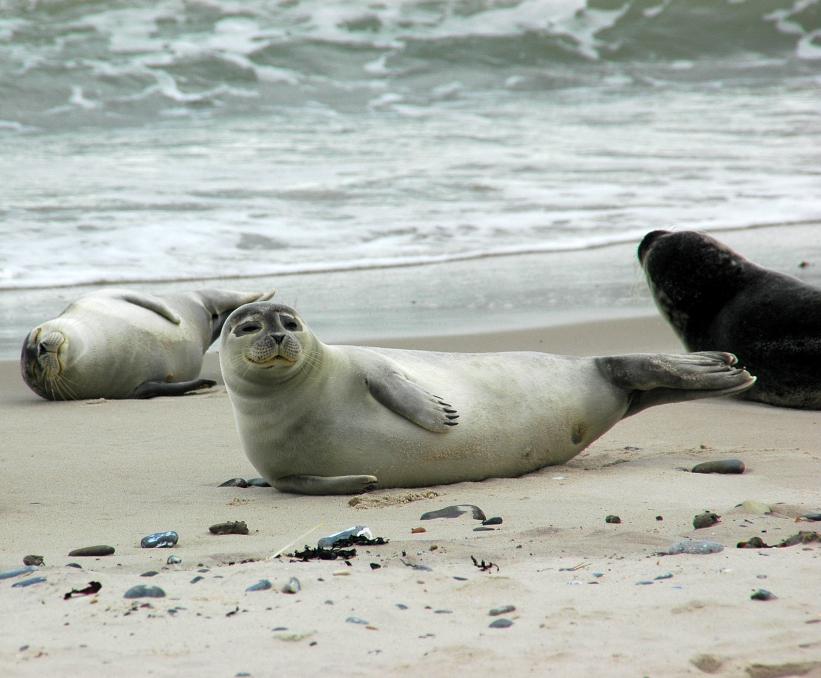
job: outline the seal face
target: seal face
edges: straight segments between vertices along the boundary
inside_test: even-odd
[[[222,330],[220,362],[245,454],[261,475],[280,491],[316,494],[350,494],[375,487],[408,487],[519,475],[572,458],[622,418],[656,404],[739,392],[754,383],[749,373],[733,366],[735,359],[725,352],[687,355],[637,355],[583,358],[534,353],[459,354],[322,344],[294,309],[274,303],[251,303],[234,311]]]
[[[34,328],[24,342],[21,355],[21,372],[24,381],[35,393],[48,400],[67,400],[87,398],[146,398],[161,395],[177,395],[214,385],[214,381],[198,378],[204,353],[219,335],[226,318],[238,306],[274,294],[244,293],[215,290],[203,290],[160,297],[131,290],[111,289],[94,292],[78,299],[57,317]]]
[[[712,237],[693,231],[670,232],[654,231],[647,234],[639,245],[638,255],[657,306],[690,351],[727,350],[737,355],[740,362],[758,378],[754,387],[745,392],[743,397],[775,405],[800,408],[821,409],[821,290],[790,276],[766,269],[749,261]]]

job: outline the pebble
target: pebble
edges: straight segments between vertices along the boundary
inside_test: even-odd
[[[256,583],[247,587],[246,590],[248,592],[268,590],[272,588],[272,584],[270,580],[266,579],[261,579]]]
[[[35,585],[46,582],[46,578],[41,576],[39,577],[34,577],[27,579],[22,580],[12,584],[12,587],[16,587],[21,588],[30,586]]]
[[[271,487],[270,483],[269,483],[263,478],[258,477],[256,478],[252,478],[247,480],[247,487]]]
[[[382,566],[380,564],[373,562],[372,561],[369,565],[372,570],[381,569]]]
[[[370,623],[366,620],[357,617],[351,616],[352,617],[348,617],[345,621],[348,623],[364,625],[366,625]]]
[[[113,555],[115,552],[115,548],[107,545],[96,545],[94,546],[82,547],[69,552],[68,556],[73,557],[96,557]]]
[[[498,525],[503,523],[503,519],[497,516],[493,517],[487,519],[482,522],[482,525]]]
[[[666,551],[662,552],[663,555],[694,554],[702,555],[707,554],[717,553],[723,550],[724,546],[719,543],[701,540],[686,540],[670,545]]]
[[[673,576],[673,574],[668,572],[657,576],[653,579],[658,580],[662,580],[671,579]]]
[[[765,601],[774,599],[778,598],[774,594],[767,590],[759,588],[751,594],[750,598],[753,600]]]
[[[71,562],[66,564],[65,567],[70,567],[78,569],[82,569],[82,566],[78,563]]]
[[[129,599],[133,599],[145,597],[160,598],[165,597],[166,594],[162,588],[154,586],[137,585],[127,590],[123,597]]]
[[[808,514],[804,514],[800,517],[802,518],[809,521],[821,521],[821,513],[806,513]]]
[[[426,528],[422,527],[415,527],[411,529],[411,534],[417,534],[424,533],[426,532]]]
[[[174,531],[166,531],[151,534],[142,538],[140,542],[140,548],[169,548],[175,546],[178,541],[178,534]]]
[[[742,474],[745,470],[745,465],[743,461],[736,459],[728,459],[726,460],[721,460],[705,462],[695,465],[690,471],[694,473],[699,473],[738,474]]]
[[[40,555],[26,555],[23,559],[23,564],[27,566],[43,566],[44,562],[44,557]]]
[[[398,609],[403,610],[407,610],[408,608],[408,606],[402,603],[397,603],[396,606]]]
[[[152,570],[144,572],[139,576],[144,577],[151,577],[155,576],[159,574],[157,571]]]
[[[636,585],[650,585],[654,584],[654,581],[648,580],[641,580],[637,582],[636,581]]]
[[[510,605],[503,606],[491,609],[488,614],[491,616],[496,616],[512,612],[516,610],[515,606]]]
[[[719,522],[720,516],[713,512],[705,511],[704,513],[696,515],[693,519],[692,524],[695,529],[700,529],[712,526]]]
[[[167,560],[165,564],[172,565],[177,565],[182,563],[182,559],[175,555],[170,555]]]
[[[438,609],[433,612],[436,614],[453,614],[453,611],[448,609]]]
[[[513,621],[509,619],[505,618],[500,618],[495,620],[489,624],[489,628],[508,628],[513,625]]]
[[[25,566],[27,567],[18,568],[1,572],[0,573],[0,580],[16,577],[36,571],[39,569],[35,566]]]
[[[197,574],[190,582],[192,584],[198,583],[198,582],[203,580],[205,578]]]
[[[245,521],[230,521],[222,523],[214,524],[209,527],[210,532],[215,535],[222,535],[235,534],[248,535],[249,531]]]
[[[755,500],[747,500],[738,506],[744,511],[750,513],[762,515],[768,514],[772,512],[772,507],[768,504]]]
[[[219,487],[235,487],[244,488],[248,487],[248,483],[245,479],[237,477],[238,478],[232,478],[220,484]]]
[[[299,581],[296,577],[291,577],[281,590],[284,593],[295,594],[301,591],[301,585]]]
[[[437,510],[424,513],[420,516],[420,520],[428,520],[442,518],[456,518],[470,511],[473,519],[483,521],[487,519],[483,511],[477,505],[453,505]]]
[[[616,524],[620,524],[621,520],[619,516],[610,514],[612,515],[606,515],[605,522],[607,523]]]
[[[480,526],[481,527],[477,527],[473,528],[473,531],[481,532],[486,531],[494,531],[496,530],[492,527],[488,527]]]

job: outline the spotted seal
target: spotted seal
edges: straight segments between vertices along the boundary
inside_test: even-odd
[[[821,409],[821,290],[790,276],[764,268],[751,262],[707,234],[690,231],[671,232],[659,230],[646,234],[638,248],[638,255],[657,306],[690,351],[720,350],[733,352],[743,366],[758,377],[755,386],[744,392],[742,397],[774,405],[798,408]]]
[[[93,398],[146,398],[164,395],[177,395],[214,385],[213,381],[199,378],[204,353],[219,335],[226,317],[236,308],[248,302],[270,298],[274,293],[245,293],[207,289],[162,297],[126,289],[105,289],[80,297],[58,316],[35,327],[25,339],[21,356],[21,370],[24,381],[35,393],[49,400],[67,400]]]
[[[748,372],[734,367],[734,356],[718,352],[687,355],[643,354],[592,358],[560,356],[537,352],[469,354],[324,345],[293,308],[268,302],[245,305],[229,315],[221,335],[220,363],[244,451],[259,473],[280,491],[310,494],[350,494],[376,487],[409,487],[519,475],[572,458],[621,419],[652,405],[741,392],[755,382]]]

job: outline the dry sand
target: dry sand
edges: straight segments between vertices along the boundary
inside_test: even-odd
[[[523,477],[419,489],[376,491],[352,507],[348,498],[282,495],[271,489],[217,488],[224,479],[257,475],[240,451],[225,388],[177,399],[52,403],[39,400],[20,382],[15,362],[0,363],[3,476],[0,569],[18,567],[26,554],[44,555],[46,565],[30,575],[0,581],[0,676],[213,676],[416,675],[689,676],[821,676],[821,547],[818,543],[766,550],[736,549],[735,542],[758,535],[771,544],[815,524],[795,521],[796,515],[821,509],[818,491],[821,413],[786,410],[731,400],[710,400],[658,407],[622,422],[572,462]],[[519,332],[412,340],[414,347],[468,351],[532,349],[579,355],[681,349],[661,319],[652,317]],[[390,544],[364,548],[349,562],[301,562],[268,556],[295,540],[298,547],[353,524],[365,524]],[[505,520],[496,531],[473,531],[479,523],[469,517],[420,522],[422,512],[467,502]],[[680,470],[702,460],[741,457],[749,467],[744,475],[699,475]],[[718,554],[661,556],[656,553],[689,536],[721,542],[726,548]],[[157,550],[139,549],[142,535],[171,528],[181,535],[178,548]],[[207,526],[227,520],[246,520],[250,535],[212,536]],[[163,587],[166,598],[126,600],[123,592],[138,583]],[[117,553],[103,558],[69,558],[69,549],[109,543]],[[489,628],[491,607],[513,605],[510,628]],[[723,516],[715,527],[694,531],[691,518],[707,508]],[[97,595],[63,600],[63,593],[93,581],[103,584]],[[747,499],[776,505],[776,515],[763,515],[736,507]],[[302,591],[293,595],[279,591],[292,575],[301,581]],[[763,602],[749,599],[755,588],[769,589],[778,599]],[[247,592],[245,588],[266,577],[275,585],[270,591]],[[471,556],[499,566],[483,572],[472,564]],[[24,588],[11,585],[40,575],[46,582]],[[607,514],[619,514],[621,524],[605,524]],[[183,560],[180,565],[165,565],[171,552]],[[206,372],[216,371],[212,354]]]

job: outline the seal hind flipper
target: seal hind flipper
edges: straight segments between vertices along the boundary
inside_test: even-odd
[[[212,387],[216,385],[215,380],[203,379],[195,379],[195,380],[176,382],[169,382],[147,381],[140,385],[130,394],[126,397],[137,399],[145,399],[162,396],[175,396],[184,395],[190,392],[204,389]]]
[[[430,393],[417,384],[393,369],[387,368],[366,376],[366,382],[371,395],[384,406],[421,427],[434,433],[444,433],[458,424],[459,412],[443,399]]]
[[[377,485],[378,481],[375,476],[369,475],[324,476],[306,475],[292,475],[276,479],[273,484],[277,491],[313,495],[333,495],[358,494],[373,490]]]
[[[162,299],[147,294],[131,291],[120,294],[121,298],[125,301],[154,312],[176,325],[181,324],[181,317],[165,303]]]
[[[709,397],[717,397],[739,393],[751,387],[757,380],[744,369],[735,367],[737,360],[734,354],[714,351],[685,354],[637,354],[596,358],[599,368],[615,385],[632,392],[628,409],[624,416],[629,416],[651,406]]]

